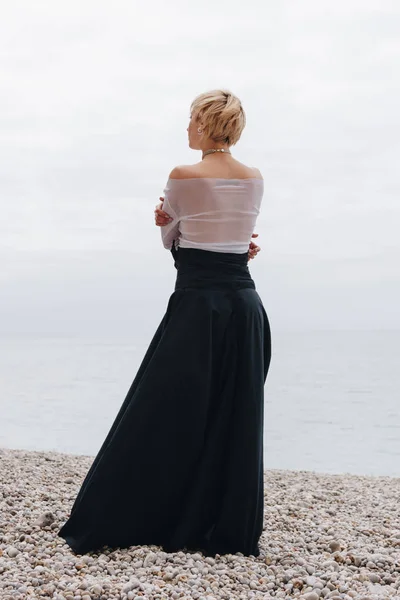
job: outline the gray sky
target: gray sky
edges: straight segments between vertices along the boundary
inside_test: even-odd
[[[153,210],[173,166],[200,161],[201,154],[188,148],[186,130],[191,100],[200,92],[217,87],[229,88],[241,98],[247,115],[247,126],[233,153],[236,158],[261,169],[265,180],[265,194],[257,228],[262,253],[249,265],[274,330],[340,328],[400,328],[400,182],[399,169],[400,147],[400,4],[383,0],[306,0],[252,1],[152,2],[116,1],[112,2],[2,2],[0,32],[0,238],[1,333],[121,336],[146,340],[161,319],[177,275],[169,252],[162,247],[159,229],[153,224]]]

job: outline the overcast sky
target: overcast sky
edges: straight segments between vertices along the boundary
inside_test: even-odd
[[[187,148],[187,129],[190,103],[198,93],[218,87],[228,88],[242,98],[248,124],[232,154],[243,162],[261,169],[265,180],[265,194],[257,227],[262,253],[249,265],[274,330],[287,329],[400,328],[400,140],[400,3],[384,0],[312,0],[165,2],[91,1],[11,2],[2,1],[0,24],[0,261],[1,333],[60,335],[133,336],[146,341],[162,318],[177,275],[169,252],[162,247],[159,229],[153,223],[153,210],[173,166],[200,161],[201,153]]]

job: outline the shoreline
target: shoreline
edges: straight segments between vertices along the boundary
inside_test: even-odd
[[[44,597],[60,600],[134,600],[195,599],[199,600],[289,598],[316,600],[325,598],[371,600],[385,598],[400,599],[400,477],[381,475],[330,474],[305,471],[266,469],[264,473],[264,529],[260,541],[260,556],[248,557],[239,553],[206,557],[201,553],[186,552],[166,553],[158,546],[134,546],[124,549],[107,549],[82,555],[74,555],[64,540],[56,535],[67,515],[94,456],[67,454],[61,452],[0,448],[0,597],[13,600]]]

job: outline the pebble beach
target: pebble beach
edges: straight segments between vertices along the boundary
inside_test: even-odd
[[[206,557],[200,552],[165,553],[160,546],[134,546],[123,549],[104,548],[84,555],[75,555],[57,532],[67,518],[74,499],[94,457],[54,452],[0,449],[0,599],[21,600],[32,598],[50,598],[58,600],[190,600],[297,598],[304,600],[333,599],[379,600],[383,598],[400,599],[400,478],[318,473],[307,471],[265,470],[264,530],[260,541],[259,557],[230,554]]]

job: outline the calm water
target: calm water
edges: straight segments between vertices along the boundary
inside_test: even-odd
[[[400,331],[273,332],[273,354],[266,386],[265,419],[265,467],[310,470],[329,473],[347,473],[400,476]],[[93,455],[97,453],[124,399],[150,340],[140,346],[118,341],[58,338],[9,338],[1,340],[0,351],[1,412],[0,429],[0,447],[56,451]]]

